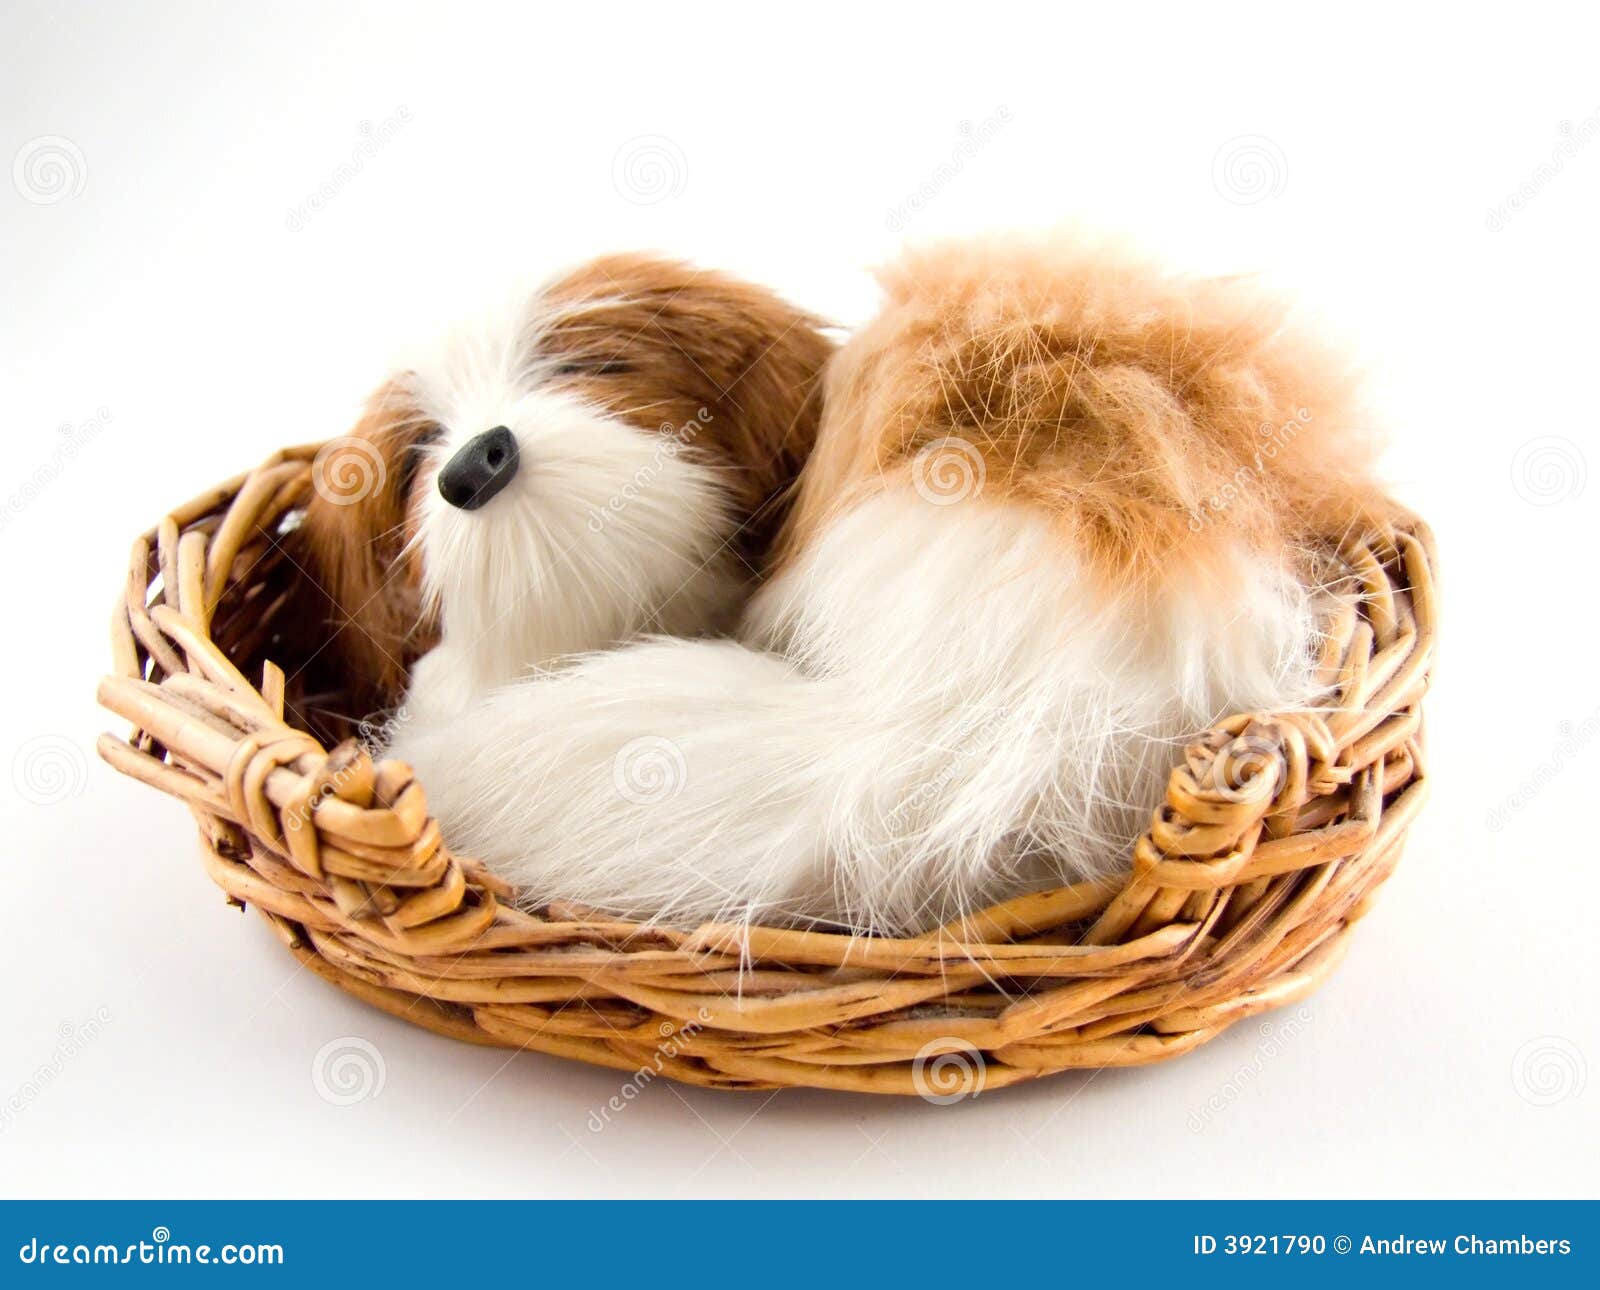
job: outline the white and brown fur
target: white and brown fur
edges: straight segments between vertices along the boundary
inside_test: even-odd
[[[421,354],[374,394],[353,433],[319,464],[330,486],[317,488],[295,540],[299,554],[332,601],[339,669],[352,680],[346,701],[355,717],[396,704],[414,668],[416,701],[435,715],[571,654],[601,649],[646,632],[693,636],[729,628],[767,561],[797,474],[815,439],[821,368],[833,348],[815,319],[754,284],[659,257],[628,253],[586,263]],[[464,443],[498,425],[515,433],[522,465],[504,493],[471,512],[447,504],[435,484],[440,469]],[[361,486],[342,489],[341,471]]]
[[[1226,713],[1315,703],[1319,595],[1330,577],[1323,543],[1387,510],[1371,476],[1373,450],[1342,368],[1287,326],[1284,310],[1245,281],[1175,278],[1113,247],[1049,239],[955,243],[911,255],[885,274],[886,304],[830,365],[821,432],[783,536],[780,569],[751,604],[739,642],[651,640],[586,658],[564,671],[491,691],[459,720],[409,725],[395,751],[416,766],[452,843],[492,864],[535,905],[559,897],[640,919],[810,922],[910,934],[1016,892],[1117,870],[1158,802],[1179,747]]]

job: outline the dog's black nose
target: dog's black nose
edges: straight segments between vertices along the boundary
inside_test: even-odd
[[[516,439],[507,427],[499,426],[474,437],[450,459],[439,473],[438,486],[441,494],[450,505],[467,510],[479,509],[500,492],[516,475],[519,464],[519,452]]]

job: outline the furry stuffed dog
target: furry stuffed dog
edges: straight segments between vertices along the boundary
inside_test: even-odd
[[[814,319],[759,286],[645,254],[601,258],[565,274],[497,316],[462,329],[382,385],[353,432],[319,460],[315,492],[295,541],[297,553],[332,601],[341,671],[356,680],[356,717],[395,703],[419,654],[417,699],[435,715],[460,707],[469,697],[573,653],[602,648],[648,631],[690,636],[730,628],[767,556],[817,428],[820,372],[832,347]],[[359,473],[363,488],[337,487],[345,468]]]
[[[568,668],[479,694],[461,716],[407,723],[391,751],[415,767],[452,846],[485,860],[536,905],[559,897],[642,920],[803,922],[892,934],[917,933],[995,899],[1125,867],[1183,744],[1232,711],[1287,709],[1318,702],[1319,598],[1342,574],[1332,553],[1339,537],[1390,510],[1372,479],[1373,450],[1346,371],[1289,325],[1284,307],[1244,281],[1176,278],[1114,247],[1048,239],[952,243],[910,255],[883,275],[886,304],[830,364],[820,434],[782,537],[780,568],[752,602],[739,642],[651,640],[585,658]],[[503,594],[473,613],[500,613]]]

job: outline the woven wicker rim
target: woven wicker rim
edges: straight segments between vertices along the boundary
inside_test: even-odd
[[[1123,879],[1022,896],[915,939],[872,938],[775,928],[662,930],[560,905],[524,913],[483,865],[447,850],[409,766],[372,759],[354,739],[328,749],[283,717],[292,679],[265,654],[293,626],[295,569],[280,538],[309,495],[316,444],[288,450],[176,509],[136,542],[113,624],[114,675],[101,682],[100,702],[135,726],[127,739],[103,734],[98,750],[118,770],[189,803],[199,825],[205,869],[234,903],[255,907],[303,965],[371,1005],[444,1035],[722,1088],[809,1086],[946,1099],[953,1077],[958,1095],[1072,1068],[1138,1065],[1188,1052],[1241,1019],[1303,998],[1330,973],[1396,859],[1425,793],[1420,702],[1427,686],[1435,624],[1432,538],[1417,521],[1343,544],[1355,586],[1332,619],[1323,665],[1337,697],[1325,712],[1233,716],[1187,749]],[[258,687],[239,668],[260,665]]]

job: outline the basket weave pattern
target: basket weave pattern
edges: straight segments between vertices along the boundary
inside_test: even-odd
[[[1344,545],[1355,586],[1331,621],[1324,665],[1336,698],[1319,714],[1237,715],[1188,748],[1124,878],[1020,897],[913,940],[770,928],[655,929],[565,906],[525,913],[484,866],[448,850],[407,765],[373,759],[351,738],[328,750],[298,716],[326,623],[307,607],[305,580],[281,536],[309,495],[316,444],[286,451],[172,512],[137,542],[113,624],[114,674],[101,682],[100,702],[134,725],[129,737],[101,736],[99,751],[116,768],[188,803],[199,825],[204,867],[233,903],[255,907],[304,966],[374,1006],[448,1036],[732,1089],[796,1085],[927,1095],[930,1054],[970,1053],[990,1088],[1069,1068],[1143,1064],[1190,1051],[1244,1017],[1303,998],[1335,967],[1376,889],[1391,872],[1424,795],[1420,702],[1427,685],[1435,623],[1431,537],[1420,523]]]

